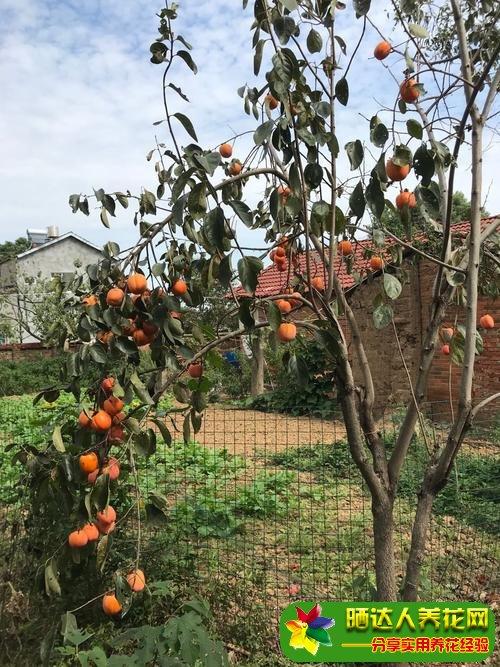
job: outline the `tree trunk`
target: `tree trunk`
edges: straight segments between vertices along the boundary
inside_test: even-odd
[[[434,494],[429,488],[425,482],[419,496],[413,525],[410,552],[407,561],[403,597],[404,601],[416,601],[418,597],[421,570],[424,559],[427,540],[427,536],[430,524],[434,498]]]
[[[372,507],[374,535],[375,571],[376,575],[377,597],[379,601],[394,601],[398,600],[397,591],[394,552],[394,535],[393,502],[392,500],[383,503],[374,498],[372,502]]]
[[[264,391],[264,352],[261,331],[257,331],[252,335],[251,348],[252,352],[251,365],[251,395],[254,397],[261,395]]]

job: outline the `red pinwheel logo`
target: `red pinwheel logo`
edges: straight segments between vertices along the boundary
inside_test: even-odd
[[[292,633],[290,639],[290,647],[297,649],[304,649],[312,655],[316,655],[320,645],[331,646],[332,644],[327,630],[335,625],[334,619],[321,616],[321,605],[315,604],[312,609],[308,612],[303,611],[300,607],[296,607],[297,620],[291,620],[286,622],[286,628]]]

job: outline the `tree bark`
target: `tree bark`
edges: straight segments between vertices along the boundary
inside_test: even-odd
[[[254,397],[258,396],[264,393],[264,352],[261,331],[257,331],[252,335],[251,348],[252,352],[251,367],[251,395]]]
[[[394,549],[394,531],[393,508],[393,500],[389,498],[383,502],[374,498],[372,502],[372,509],[374,533],[374,543],[375,565],[377,592],[377,597],[379,601],[394,601],[398,600],[396,579]]]
[[[427,540],[427,536],[430,524],[434,498],[434,494],[425,483],[419,495],[413,526],[410,551],[407,561],[405,577],[405,582],[402,596],[404,601],[417,601],[421,570],[424,559]]]

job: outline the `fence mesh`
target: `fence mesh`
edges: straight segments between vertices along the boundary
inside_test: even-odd
[[[347,600],[372,598],[374,579],[370,497],[348,451],[345,429],[341,419],[319,419],[308,416],[295,417],[210,404],[205,413],[201,429],[187,445],[182,442],[182,425],[167,415],[166,420],[175,437],[169,448],[158,437],[157,451],[150,459],[139,459],[141,506],[147,516],[142,519],[143,540],[148,558],[167,558],[189,576],[191,588],[203,594],[215,592],[232,606],[235,613],[247,613],[259,604],[271,620],[293,598]],[[422,597],[428,599],[473,598],[498,595],[499,549],[498,426],[479,422],[467,436],[449,482],[436,501],[422,579]],[[16,468],[4,446],[15,438],[34,443],[47,427],[38,425],[33,410],[22,411],[14,399],[0,399],[3,418],[0,434],[0,474],[2,555],[5,565],[4,582],[15,569],[16,543],[23,531],[24,515]],[[396,534],[395,545],[398,574],[402,575],[426,450],[423,434],[417,431],[402,476],[396,510]],[[445,437],[447,406],[432,405],[432,419],[426,419],[426,437],[432,445]],[[378,425],[389,449],[394,441],[401,415],[396,409],[382,418]],[[114,540],[119,549],[127,534],[118,527]],[[133,529],[135,511],[127,515]]]

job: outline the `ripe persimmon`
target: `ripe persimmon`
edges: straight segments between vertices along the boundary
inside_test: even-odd
[[[378,60],[383,60],[391,53],[392,49],[391,44],[384,40],[377,44],[374,50],[374,57]]]
[[[275,258],[286,258],[286,251],[284,247],[280,246],[279,246],[274,250],[275,256]]]
[[[282,314],[287,314],[291,311],[292,307],[289,301],[284,299],[280,299],[275,302],[278,308]]]
[[[82,299],[82,303],[87,307],[91,307],[97,305],[99,302],[98,297],[92,294],[87,296]]]
[[[103,391],[108,394],[111,393],[115,384],[115,378],[111,377],[110,377],[103,379],[100,386],[102,390]]]
[[[143,322],[142,327],[143,331],[145,332],[148,337],[154,338],[158,334],[159,328],[157,324],[150,320],[147,320]]]
[[[351,241],[345,239],[341,241],[340,241],[338,245],[339,252],[344,256],[348,256],[352,254],[352,250],[353,250]]]
[[[443,327],[441,330],[441,336],[444,341],[447,342],[451,341],[453,337],[454,333],[454,329],[451,327]]]
[[[112,396],[111,396],[103,402],[103,410],[109,414],[107,415],[114,416],[120,413],[124,407],[124,403],[121,399],[116,396]]]
[[[494,329],[495,327],[495,323],[493,318],[490,314],[486,314],[480,317],[480,324],[482,328],[487,329]]]
[[[95,484],[96,480],[99,475],[99,469],[97,469],[87,475],[87,482],[90,484]]]
[[[102,474],[108,474],[111,481],[115,480],[119,477],[120,473],[120,466],[118,460],[112,456],[108,461],[102,468]],[[114,427],[110,430],[112,430],[118,427]]]
[[[91,428],[96,431],[106,431],[111,427],[112,423],[112,419],[110,415],[104,410],[100,410],[93,415],[91,422]]]
[[[118,424],[119,425],[112,425],[108,433],[108,441],[112,444],[119,444],[123,442],[125,436],[125,432],[122,426]]]
[[[385,263],[384,262],[383,258],[379,256],[372,256],[370,259],[370,268],[374,271],[378,271],[383,269]]]
[[[277,335],[280,341],[285,342],[290,342],[295,339],[297,332],[296,324],[284,322],[279,325],[277,332]]]
[[[285,202],[291,194],[291,190],[288,186],[280,185],[277,189],[278,194],[281,199]]]
[[[233,160],[230,165],[229,168],[229,174],[232,176],[236,176],[240,174],[242,170],[243,166],[241,162],[238,160]]]
[[[115,522],[108,523],[97,520],[96,525],[101,535],[108,535],[114,531],[116,526]]]
[[[147,282],[146,278],[143,274],[139,273],[132,273],[127,279],[127,287],[129,292],[133,294],[143,294],[147,289]]]
[[[107,345],[113,337],[113,333],[111,331],[101,330],[96,333],[96,339],[100,341],[102,344]]]
[[[134,320],[129,318],[129,325],[126,325],[122,330],[123,335],[128,336],[132,336],[134,331],[138,328]]]
[[[302,301],[301,300],[302,295],[298,292],[292,292],[291,290],[287,290],[287,294],[289,292],[291,293],[291,297],[289,300],[290,305],[291,304],[292,308],[301,305]]]
[[[318,291],[324,291],[325,287],[324,280],[322,276],[314,276],[316,277],[312,278],[311,283],[312,287]]]
[[[222,143],[219,148],[219,152],[222,157],[226,159],[230,158],[232,156],[233,150],[232,145],[228,143]]]
[[[270,110],[272,110],[276,109],[279,105],[279,101],[270,93],[268,93],[265,98],[265,102],[268,106]]]
[[[139,592],[143,590],[145,586],[145,576],[143,571],[139,569],[136,569],[127,575],[127,582],[132,591]]]
[[[286,258],[276,258],[275,263],[276,269],[280,272],[286,272],[288,267]]]
[[[86,533],[83,529],[79,529],[71,532],[68,536],[68,543],[70,547],[75,548],[81,548],[87,545],[88,541],[88,537]]]
[[[185,281],[181,279],[177,279],[172,285],[172,291],[174,295],[180,297],[180,296],[184,296],[187,292],[187,285]]]
[[[386,174],[390,181],[401,181],[405,179],[408,175],[412,167],[409,164],[401,166],[394,163],[393,159],[389,159],[386,163]]]
[[[99,466],[99,461],[97,456],[95,452],[89,452],[88,454],[82,454],[79,458],[79,466],[82,471],[87,474],[94,472]]]
[[[138,347],[142,347],[148,345],[153,341],[153,337],[147,335],[143,329],[136,329],[132,335],[134,341]]]
[[[84,409],[83,411],[79,414],[78,421],[79,425],[83,428],[89,428],[91,425],[91,418]]]
[[[122,610],[122,606],[115,594],[108,593],[103,596],[102,603],[102,608],[105,614],[109,616],[115,616],[119,614]]]
[[[396,201],[396,207],[401,210],[406,206],[411,209],[415,208],[417,204],[415,194],[406,189],[401,192],[396,198],[395,203]]]
[[[407,79],[401,84],[400,89],[400,94],[402,99],[407,103],[413,103],[417,100],[420,95],[420,90],[415,79]]]
[[[97,540],[99,537],[99,531],[97,527],[94,523],[88,523],[82,529],[86,535],[89,543]]]
[[[120,307],[123,301],[125,295],[123,290],[119,288],[115,287],[110,289],[107,293],[106,297],[106,301],[109,306],[116,307]]]
[[[201,362],[194,362],[194,363],[188,365],[188,374],[193,378],[197,379],[201,377],[203,372],[203,368]]]
[[[121,412],[116,415],[113,416],[113,424],[117,425],[119,424],[126,419],[127,415],[123,412]]]
[[[97,521],[103,524],[110,524],[116,521],[116,512],[111,505],[107,505],[104,509],[97,513]]]
[[[450,353],[450,347],[448,344],[444,344],[441,349],[441,352],[445,355],[449,355]]]

